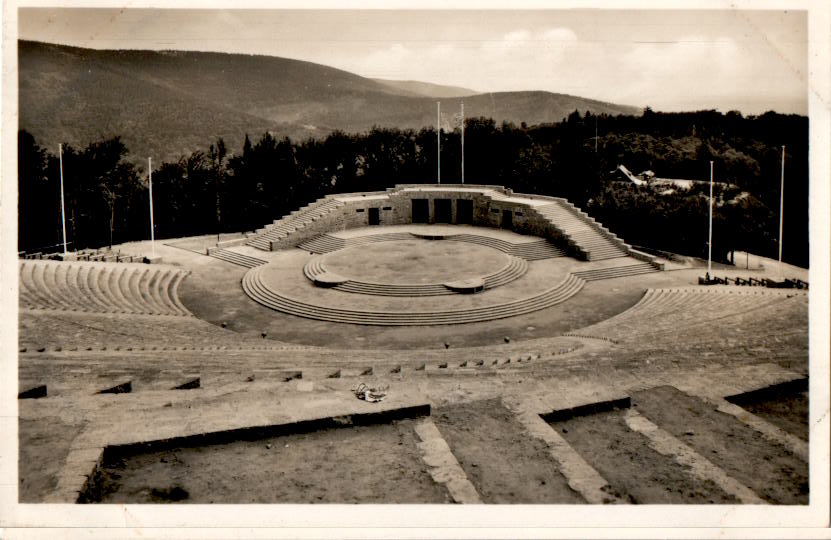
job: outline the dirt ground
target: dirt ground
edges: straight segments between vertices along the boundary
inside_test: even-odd
[[[629,429],[624,420],[625,411],[612,411],[573,418],[569,420],[551,424],[587,462],[593,466],[610,484],[617,494],[633,503],[647,504],[735,504],[739,502],[710,481],[703,482],[684,472],[684,468],[669,457],[661,454],[649,447],[646,437]]]
[[[788,450],[764,439],[762,435],[732,416],[718,411],[712,406],[697,398],[688,395],[672,387],[663,386],[632,394],[632,401],[638,412],[694,449],[730,475],[749,487],[764,499],[772,503],[787,504],[808,504],[808,464],[796,457]]]
[[[447,490],[433,481],[421,460],[413,420],[401,420],[390,424],[330,429],[309,433],[191,448],[180,448],[132,456],[104,465],[102,503],[359,503],[452,503]]]
[[[19,499],[21,503],[40,502],[45,494],[53,490],[57,483],[57,475],[69,452],[69,445],[64,443],[72,440],[80,431],[82,426],[69,424],[56,417],[44,417],[36,419],[19,419],[19,460],[18,464],[19,478]]]
[[[560,473],[554,460],[550,456],[544,443],[529,436],[517,421],[514,415],[496,399],[473,402],[443,408],[433,412],[433,420],[469,479],[485,503],[506,504],[514,503],[535,504],[580,504],[585,502],[580,495],[570,489],[564,476]]]
[[[782,394],[773,399],[768,399],[750,403],[741,404],[742,408],[764,419],[789,433],[798,437],[803,440],[808,441],[809,432],[808,417],[809,408],[808,391],[798,392],[799,393]]]

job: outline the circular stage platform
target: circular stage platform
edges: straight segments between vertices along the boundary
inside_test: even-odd
[[[328,270],[352,280],[394,285],[439,284],[460,280],[479,278],[498,271],[511,262],[507,254],[485,246],[449,240],[423,240],[415,239],[394,241],[350,247],[324,255],[323,262]]]
[[[382,326],[411,326],[460,324],[485,321],[522,315],[550,307],[566,300],[581,290],[585,281],[569,272],[576,261],[562,256],[531,260],[510,254],[514,247],[528,245],[529,237],[516,235],[518,242],[498,238],[486,230],[468,228],[464,235],[438,235],[427,238],[418,234],[379,234],[370,228],[364,235],[352,236],[344,247],[318,255],[288,249],[268,264],[256,267],[247,272],[242,281],[244,291],[259,304],[284,313],[323,321]]]

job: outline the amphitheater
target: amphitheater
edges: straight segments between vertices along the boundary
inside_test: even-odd
[[[156,241],[154,264],[81,259],[19,261],[19,497],[21,502],[370,503],[681,504],[808,505],[808,291],[732,285],[699,285],[703,262],[685,257],[660,257],[636,250],[564,199],[515,193],[494,185],[399,185],[383,192],[329,195],[249,234]],[[761,279],[778,275],[770,260],[747,256],[747,268],[715,265],[715,275]],[[118,247],[131,260],[151,254],[149,241]],[[807,281],[807,270],[788,266],[788,277]]]

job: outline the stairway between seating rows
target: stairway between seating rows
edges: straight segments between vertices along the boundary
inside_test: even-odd
[[[628,255],[626,246],[618,238],[566,201],[555,201],[550,204],[535,206],[534,210],[553,225],[565,238],[586,255],[587,259],[593,261],[622,257]]]
[[[263,228],[256,231],[257,234],[248,240],[247,245],[267,251],[271,251],[271,242],[285,239],[291,234],[301,229],[343,206],[345,204],[333,198],[322,198],[277,220]]]

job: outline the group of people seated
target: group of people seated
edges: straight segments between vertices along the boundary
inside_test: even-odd
[[[727,285],[732,284],[742,286],[761,286],[771,288],[790,288],[804,290],[808,290],[808,282],[798,279],[786,279],[779,281],[768,278],[755,278],[751,277],[747,278],[737,277],[734,278],[726,277],[721,278],[707,274],[703,277],[699,277],[699,285],[707,285],[718,284]]]

